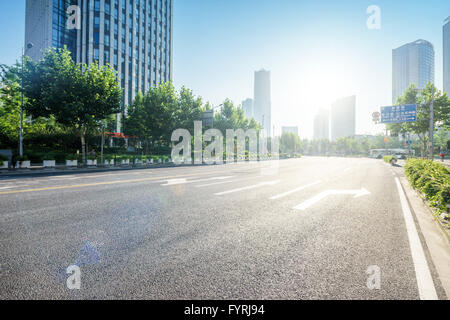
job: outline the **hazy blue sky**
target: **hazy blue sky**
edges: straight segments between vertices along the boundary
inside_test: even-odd
[[[436,55],[436,85],[442,89],[442,25],[445,18],[450,15],[450,1],[440,0],[417,1],[409,0],[369,0],[320,1],[282,0],[175,0],[174,27],[174,81],[177,87],[184,85],[214,104],[220,104],[227,96],[239,105],[243,99],[253,96],[253,71],[263,68],[272,71],[272,109],[274,125],[278,128],[282,125],[299,125],[302,138],[311,136],[313,117],[318,108],[328,108],[331,102],[342,96],[357,94],[357,133],[382,131],[382,127],[372,126],[370,114],[383,105],[391,105],[391,61],[392,49],[421,38],[434,44]],[[0,0],[0,44],[0,63],[13,63],[20,55],[24,32],[24,0]],[[374,4],[381,8],[381,30],[368,30],[366,8]]]

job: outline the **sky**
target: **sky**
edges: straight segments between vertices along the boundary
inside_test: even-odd
[[[302,138],[312,138],[314,116],[320,108],[328,109],[333,101],[349,95],[356,95],[356,130],[358,134],[371,134],[384,131],[384,127],[372,123],[371,114],[382,106],[391,105],[392,65],[392,49],[421,38],[430,41],[435,48],[435,84],[442,90],[442,23],[450,14],[450,1],[440,0],[417,1],[413,0],[326,0],[175,0],[174,13],[174,82],[177,87],[185,86],[214,105],[220,105],[227,97],[239,105],[244,99],[253,97],[253,72],[263,68],[271,71],[272,93],[272,121],[277,133],[282,126],[298,126]],[[0,63],[10,64],[19,59],[24,36],[25,0],[0,0],[0,44]],[[368,30],[366,23],[370,15],[365,11],[373,4],[381,9],[381,28],[377,30]]]

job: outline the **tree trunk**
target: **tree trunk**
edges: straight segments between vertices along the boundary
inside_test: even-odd
[[[86,165],[86,153],[85,144],[86,146],[85,141],[85,137],[84,133],[81,133],[81,137],[82,153],[82,162],[83,166]]]
[[[423,158],[425,157],[426,143],[425,134],[421,135],[419,133],[419,137],[422,143],[421,152],[421,157]]]

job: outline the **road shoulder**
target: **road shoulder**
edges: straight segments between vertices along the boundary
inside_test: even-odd
[[[450,242],[447,234],[439,223],[435,218],[430,208],[428,208],[419,195],[410,185],[404,174],[404,170],[403,167],[393,167],[392,170],[399,179],[407,198],[408,203],[420,230],[420,234],[425,242],[429,257],[432,261],[434,271],[436,272],[446,296],[444,299],[448,299],[450,295]],[[443,293],[437,288],[440,299]]]

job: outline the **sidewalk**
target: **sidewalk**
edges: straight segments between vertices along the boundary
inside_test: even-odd
[[[399,161],[397,166],[391,166],[387,164],[392,170],[396,177],[398,177],[407,197],[410,208],[415,218],[417,224],[421,232],[422,237],[422,241],[429,252],[429,260],[434,264],[429,268],[434,269],[445,291],[447,298],[450,299],[450,229],[442,224],[432,211],[430,207],[423,201],[419,193],[410,186],[409,182],[405,176],[403,166],[405,161]]]

